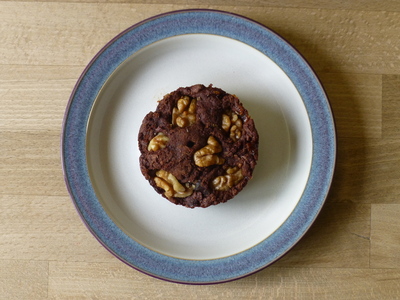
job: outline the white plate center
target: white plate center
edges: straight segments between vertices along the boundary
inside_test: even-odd
[[[97,98],[90,117],[87,132],[87,155],[89,172],[97,197],[111,219],[131,238],[150,249],[166,255],[187,259],[215,259],[239,253],[259,243],[279,228],[292,212],[303,192],[310,172],[312,153],[312,142],[311,129],[307,113],[300,95],[288,77],[274,62],[257,50],[241,42],[221,36],[201,34],[191,34],[178,36],[159,41],[137,52],[120,66],[109,79]],[[206,85],[212,84],[238,96],[253,118],[260,136],[259,159],[253,178],[239,195],[226,203],[211,207],[191,209],[175,205],[158,195],[141,174],[139,165],[138,130],[145,115],[155,109],[162,96],[182,86],[188,86],[199,83]]]

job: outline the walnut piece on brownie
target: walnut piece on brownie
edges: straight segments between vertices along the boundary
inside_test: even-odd
[[[237,97],[211,85],[207,87],[200,84],[187,87],[182,87],[164,96],[154,112],[149,112],[142,121],[138,137],[139,149],[141,154],[139,159],[141,171],[152,187],[160,194],[174,204],[181,205],[191,208],[198,207],[206,207],[225,202],[237,195],[247,184],[252,177],[257,162],[259,137],[252,118]]]

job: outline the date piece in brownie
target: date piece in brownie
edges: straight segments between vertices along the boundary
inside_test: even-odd
[[[228,201],[240,192],[251,178],[258,158],[258,145],[259,137],[253,120],[237,97],[211,85],[207,87],[201,84],[192,86],[180,88],[166,95],[159,103],[155,111],[147,114],[144,119],[140,128],[138,138],[141,155],[139,159],[142,173],[156,191],[172,203],[192,208],[197,207],[206,207]]]

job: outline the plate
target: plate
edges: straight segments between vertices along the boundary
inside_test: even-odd
[[[230,281],[255,273],[276,261],[291,249],[312,225],[326,199],[332,180],[336,154],[335,128],[329,102],[317,77],[302,56],[288,43],[278,35],[261,24],[239,15],[216,10],[185,10],[171,12],[150,18],[129,28],[110,41],[90,62],[79,79],[72,93],[65,113],[61,147],[64,176],[69,193],[84,223],[101,244],[122,261],[145,274],[169,281],[190,284],[208,284]],[[154,110],[162,96],[182,86],[198,84],[211,84],[238,96],[253,118],[260,135],[259,161],[254,172],[254,177],[239,195],[225,203],[210,207],[190,209],[172,204],[155,192],[140,172],[137,136],[141,121],[147,113]]]

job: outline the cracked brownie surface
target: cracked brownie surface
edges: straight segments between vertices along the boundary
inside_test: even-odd
[[[181,205],[192,208],[197,207],[206,207],[228,201],[240,192],[251,178],[258,158],[258,135],[254,122],[237,97],[211,85],[207,87],[203,85],[195,85],[188,87],[183,87],[166,95],[159,102],[155,111],[147,114],[143,120],[138,136],[139,148],[141,155],[139,159],[141,172],[157,192],[174,204]]]

